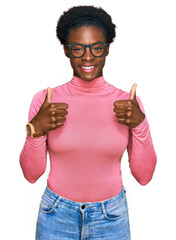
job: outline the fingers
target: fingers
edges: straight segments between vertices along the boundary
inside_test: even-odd
[[[126,118],[131,117],[131,111],[128,111],[124,112],[116,113],[116,117],[119,118]]]
[[[123,107],[128,106],[126,105],[131,103],[130,100],[118,100],[114,102],[114,106],[120,108],[121,107]]]
[[[55,129],[60,127],[63,126],[64,122],[66,119],[65,115],[69,114],[68,113],[67,110],[63,109],[58,109],[54,106],[53,108],[50,108],[50,115],[49,119],[50,127],[49,126],[50,130],[55,130]]]
[[[60,127],[64,125],[64,121],[67,119],[64,117],[58,117],[52,116],[50,119],[50,123],[49,121],[50,125],[49,129],[51,130],[55,130],[55,129]]]
[[[52,90],[49,86],[47,89],[47,92],[45,97],[44,104],[47,103],[51,103],[52,94]]]
[[[122,113],[122,112],[124,113],[128,111],[131,111],[132,109],[133,103],[129,100],[123,100],[123,102],[120,102],[120,99],[118,102],[117,100],[114,104],[115,108],[114,106],[114,112],[118,113]]]
[[[137,85],[135,82],[131,88],[128,100],[118,100],[114,102],[114,111],[116,114],[117,121],[121,124],[123,124],[131,128],[135,127],[138,125],[139,121],[137,121],[137,116],[139,116],[138,105],[136,97],[136,91]]]
[[[115,117],[116,115],[117,120],[120,124],[124,124],[128,126],[130,126],[129,124],[131,123],[132,117],[132,110],[134,103],[130,100],[119,100],[115,102],[114,105],[115,106],[114,111],[116,113]]]
[[[68,111],[66,109],[68,108],[68,104],[64,103],[49,103],[47,108],[48,114],[48,121],[49,125],[47,127],[49,131],[52,130],[56,130],[54,129],[59,128],[64,125],[64,123],[66,119],[66,117],[65,117],[68,113]]]
[[[127,120],[123,118],[118,118],[117,120],[120,124],[124,124],[127,125]]]
[[[136,92],[137,84],[133,84],[133,86],[131,87],[129,100],[136,100]]]
[[[52,89],[49,87],[48,86],[47,93],[47,103],[51,103],[52,93]]]
[[[59,109],[57,110],[62,110],[63,108],[63,110],[68,108],[68,104],[60,102],[56,103],[51,103],[50,106],[52,108]]]
[[[116,107],[112,110],[116,113],[125,113],[132,110],[132,107],[130,106],[127,106],[123,107]]]
[[[61,116],[57,117],[58,116],[52,116],[50,119],[50,123],[63,123],[66,119],[66,117],[65,116]]]
[[[59,117],[62,116],[60,117],[67,115],[68,113],[68,111],[66,110],[62,110],[58,109],[60,110],[56,109],[52,109],[54,110],[51,110],[51,116]]]
[[[116,113],[116,117],[118,122],[122,124],[124,124],[128,126],[130,123],[132,119],[132,112],[130,111],[126,111],[124,112],[120,112]]]

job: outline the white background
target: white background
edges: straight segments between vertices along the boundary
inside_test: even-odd
[[[142,0],[91,0],[87,1],[69,0],[65,1],[49,0],[8,0],[0,2],[0,69],[1,89],[0,94],[1,110],[1,131],[1,166],[0,170],[1,220],[1,227],[0,238],[7,239],[30,240],[34,239],[36,223],[40,199],[45,187],[49,170],[49,163],[45,173],[34,185],[24,179],[19,163],[19,156],[26,138],[25,128],[28,118],[29,107],[33,96],[37,92],[48,87],[54,87],[71,80],[72,72],[69,61],[64,55],[62,47],[56,37],[55,29],[57,21],[62,13],[74,5],[92,5],[104,8],[112,17],[113,22],[117,25],[116,31],[117,35],[115,41],[111,45],[110,52],[104,70],[104,77],[108,82],[125,91],[129,91],[133,83],[138,83],[137,94],[142,100],[150,126],[152,137],[158,160],[156,170],[152,180],[147,186],[141,186],[132,176],[129,169],[127,153],[123,155],[122,164],[123,183],[127,190],[127,197],[129,209],[132,240],[176,239],[175,227],[176,201],[175,186],[176,182],[175,173],[176,169],[175,146],[175,138],[176,134],[175,125],[176,116],[175,112],[176,52],[176,8],[174,0],[150,0],[146,1]]]

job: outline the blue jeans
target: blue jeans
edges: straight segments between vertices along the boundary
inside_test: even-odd
[[[94,240],[92,239],[101,240],[130,240],[130,228],[129,221],[128,208],[126,198],[126,191],[123,186],[120,193],[112,198],[97,202],[78,202],[72,201],[54,193],[47,186],[41,198],[41,201],[38,216],[36,231],[36,240],[74,240],[72,239],[81,240]]]

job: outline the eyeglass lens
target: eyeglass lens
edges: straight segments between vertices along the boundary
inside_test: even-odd
[[[102,43],[98,43],[94,45],[93,45],[91,49],[92,54],[96,57],[99,57],[103,55],[105,51],[105,47]],[[85,51],[83,46],[79,44],[76,44],[72,45],[71,49],[72,55],[76,57],[80,57],[83,56]]]

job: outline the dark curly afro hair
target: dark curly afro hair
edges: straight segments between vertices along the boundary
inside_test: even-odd
[[[63,45],[67,44],[67,42],[69,35],[71,29],[77,29],[82,26],[88,26],[92,25],[97,27],[103,30],[107,41],[108,43],[112,43],[116,35],[115,30],[116,26],[112,22],[111,16],[105,11],[100,7],[101,8],[99,8],[92,6],[78,6],[70,8],[68,11],[63,12],[57,23],[56,32],[57,37]]]

